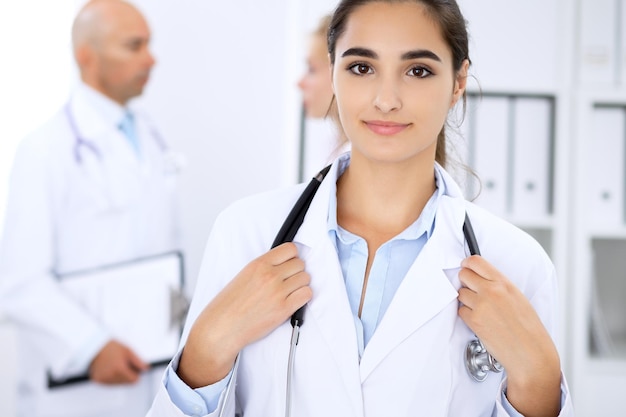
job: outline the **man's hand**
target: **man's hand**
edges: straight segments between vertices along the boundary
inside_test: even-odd
[[[141,373],[149,368],[149,365],[144,362],[130,349],[126,346],[114,340],[110,340],[102,349],[93,360],[89,368],[89,375],[91,380],[98,383],[111,385],[118,384],[134,383],[138,380]]]

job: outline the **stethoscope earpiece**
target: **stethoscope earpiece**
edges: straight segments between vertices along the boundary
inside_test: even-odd
[[[473,379],[479,382],[483,382],[487,378],[489,370],[490,371],[498,373],[504,369],[501,365],[486,349],[479,339],[476,339],[469,342],[466,347],[465,354],[465,363],[467,371]]]

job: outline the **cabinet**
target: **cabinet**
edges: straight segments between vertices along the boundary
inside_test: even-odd
[[[572,383],[578,415],[584,416],[607,415],[624,415],[624,407],[621,400],[626,381],[626,260],[626,90],[618,87],[608,88],[581,89],[576,100],[575,119],[577,123],[575,183],[579,185],[574,193],[574,206],[572,224],[573,243],[572,248],[572,281],[573,287],[572,308],[573,336],[572,340],[573,354]]]
[[[4,417],[10,417],[17,416],[16,404],[17,390],[17,335],[14,327],[0,312],[0,369],[2,369],[2,378],[0,378],[0,415]]]
[[[626,383],[626,263],[626,0],[580,0],[576,20],[579,29],[575,65],[577,72],[572,110],[572,123],[574,130],[572,141],[574,151],[572,176],[575,187],[571,187],[572,216],[570,226],[571,279],[570,318],[572,325],[571,350],[571,384],[578,416],[624,415],[623,393]]]

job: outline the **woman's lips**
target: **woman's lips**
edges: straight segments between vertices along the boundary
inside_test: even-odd
[[[396,134],[402,131],[407,128],[410,124],[405,124],[386,121],[365,121],[366,126],[373,132],[380,135],[388,136]]]

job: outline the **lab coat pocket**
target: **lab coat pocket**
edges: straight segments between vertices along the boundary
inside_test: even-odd
[[[89,163],[85,162],[85,166],[80,166],[78,171],[72,174],[72,179],[67,181],[67,188],[63,205],[66,213],[76,213],[80,215],[101,215],[122,210],[129,205],[127,195],[131,195],[137,187],[127,178],[119,178],[120,173],[110,173],[102,162],[93,161]]]
[[[284,413],[286,386],[287,366],[289,342],[291,334],[291,327],[289,323],[284,323],[264,338],[247,346],[240,354],[240,362],[238,370],[237,389],[237,401],[246,416],[268,415],[266,416],[280,415]]]
[[[71,183],[67,191],[65,199],[66,212],[71,213],[100,212],[109,211],[112,207],[112,201],[108,192],[106,185],[100,181],[95,181],[91,178],[85,176],[81,176]]]

